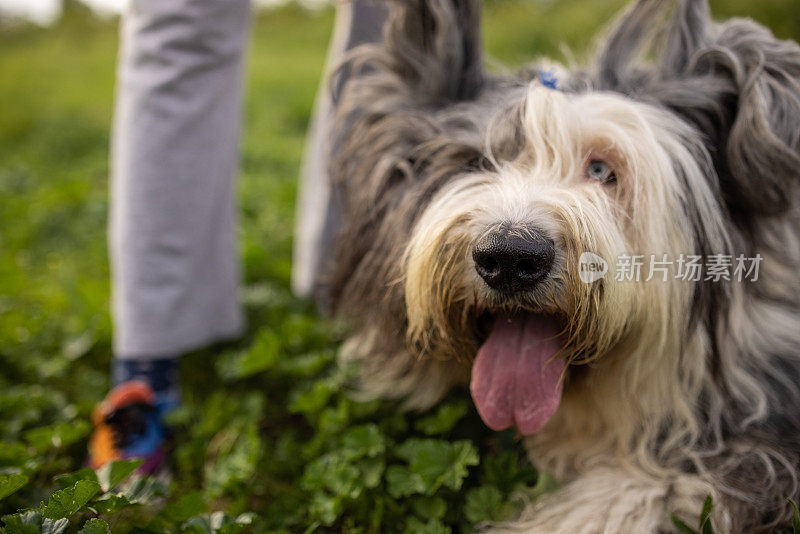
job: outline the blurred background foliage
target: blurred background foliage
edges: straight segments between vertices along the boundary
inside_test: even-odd
[[[293,206],[299,162],[333,20],[332,7],[309,11],[293,3],[259,13],[253,25],[247,83],[246,123],[242,144],[240,241],[246,274],[242,295],[251,324],[247,338],[236,344],[200,352],[183,359],[185,402],[171,422],[176,427],[174,481],[168,485],[149,480],[119,485],[131,466],[119,465],[113,474],[82,471],[91,410],[107,391],[111,333],[105,227],[107,214],[108,135],[113,100],[117,21],[97,18],[76,2],[67,2],[62,17],[49,29],[18,23],[0,23],[0,515],[6,532],[106,531],[196,532],[277,531],[418,532],[464,531],[485,520],[502,518],[522,501],[552,488],[554,482],[533,472],[511,433],[491,434],[482,427],[465,392],[459,391],[433,413],[401,415],[393,403],[357,403],[347,393],[347,372],[333,363],[341,331],[315,315],[311,304],[291,297],[289,283]],[[584,58],[596,33],[625,2],[618,0],[489,0],[485,9],[486,48],[500,62],[516,66],[542,54],[564,59],[565,46]],[[713,0],[716,17],[749,16],[770,26],[779,37],[800,39],[800,7],[795,0]]]

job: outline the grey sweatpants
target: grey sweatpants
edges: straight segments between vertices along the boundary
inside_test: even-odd
[[[235,184],[242,105],[242,69],[250,16],[250,0],[134,0],[122,20],[115,117],[112,134],[111,199],[109,238],[112,274],[112,311],[114,323],[114,353],[117,358],[143,360],[176,356],[214,342],[239,336],[245,325],[237,297],[241,271],[237,253]],[[337,219],[327,180],[327,152],[330,145],[326,122],[331,106],[327,90],[320,92],[303,168],[294,259],[293,287],[300,295],[310,296]],[[332,65],[346,48],[379,37],[383,15],[366,0],[340,5],[328,64]]]

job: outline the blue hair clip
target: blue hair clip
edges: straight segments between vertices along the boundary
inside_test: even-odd
[[[558,79],[554,71],[547,71],[540,68],[538,71],[541,84],[546,87],[553,90],[558,90]]]

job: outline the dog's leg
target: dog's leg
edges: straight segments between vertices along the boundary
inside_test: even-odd
[[[671,476],[659,477],[637,474],[626,470],[609,468],[598,468],[567,484],[555,493],[541,497],[527,508],[516,522],[494,525],[488,529],[490,533],[571,534],[629,533],[646,534],[675,531],[670,514],[674,514],[690,525],[696,525],[706,495],[713,494],[713,488],[697,476],[675,473]],[[715,514],[715,532],[723,534],[728,531],[723,514]]]

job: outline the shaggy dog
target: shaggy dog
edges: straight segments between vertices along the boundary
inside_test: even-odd
[[[796,186],[800,175],[800,48],[749,20],[711,21],[705,0],[640,0],[619,17],[589,68],[569,68],[543,62],[514,75],[489,75],[481,61],[480,8],[477,0],[398,0],[392,4],[382,43],[359,48],[347,59],[351,75],[339,102],[331,176],[343,199],[346,220],[330,280],[336,311],[356,322],[354,333],[343,348],[343,356],[362,360],[365,388],[375,395],[404,398],[411,409],[433,406],[453,385],[468,384],[481,418],[494,430],[516,426],[535,465],[561,479],[562,489],[533,503],[512,523],[491,526],[499,531],[547,533],[640,533],[673,531],[670,512],[694,524],[707,494],[715,499],[713,522],[718,532],[768,532],[788,528],[800,467],[800,252]],[[601,276],[627,258],[675,259],[664,275]],[[701,255],[709,265],[700,278],[680,276],[683,255]],[[758,276],[733,276],[737,258],[760,258]],[[592,280],[582,280],[585,253],[595,260]],[[710,264],[724,265],[728,257],[732,272],[714,277]]]

